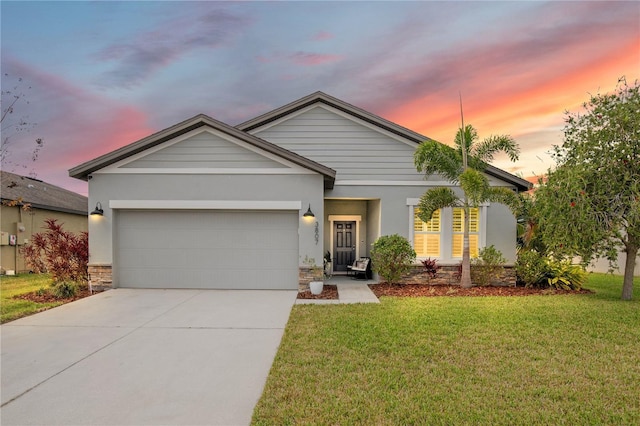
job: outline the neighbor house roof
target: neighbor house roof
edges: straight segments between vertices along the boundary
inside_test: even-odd
[[[2,200],[13,201],[20,201],[25,204],[30,204],[33,208],[77,214],[82,215],[86,215],[88,211],[88,201],[87,197],[48,183],[41,180],[4,171],[0,171],[1,179],[0,196]]]
[[[200,114],[182,122],[99,157],[82,164],[69,170],[69,176],[87,181],[90,174],[105,167],[167,141],[201,127],[207,126],[221,132],[280,157],[300,166],[316,172],[324,176],[325,187],[332,188],[335,181],[336,171],[330,168],[264,140],[214,119],[204,114]]]
[[[404,127],[320,91],[318,91],[302,98],[235,126],[239,129],[248,132],[312,105],[318,103],[325,104],[378,127],[402,137],[417,144],[432,139]],[[531,183],[526,180],[505,171],[494,166],[489,165],[485,170],[488,175],[493,176],[514,185],[520,191],[526,191],[532,188]]]

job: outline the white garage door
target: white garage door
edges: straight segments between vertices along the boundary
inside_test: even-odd
[[[114,262],[116,285],[120,287],[151,288],[261,289],[296,289],[298,285],[298,215],[296,211],[205,211],[199,210],[177,211],[152,211],[120,210],[117,215],[116,226]]]

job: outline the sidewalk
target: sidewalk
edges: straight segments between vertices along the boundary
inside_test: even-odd
[[[324,283],[330,285],[336,285],[338,292],[338,300],[301,299],[296,299],[296,304],[343,304],[366,303],[380,303],[378,299],[368,286],[368,284],[373,284],[376,282],[372,280],[363,281],[353,280],[347,277],[335,276],[330,281]]]

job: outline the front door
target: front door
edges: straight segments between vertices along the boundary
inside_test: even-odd
[[[347,272],[347,265],[352,265],[355,259],[356,245],[356,221],[335,221],[334,226],[334,272]]]

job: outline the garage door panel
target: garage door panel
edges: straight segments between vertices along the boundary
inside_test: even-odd
[[[166,267],[166,265],[184,265],[186,262],[187,254],[178,252],[174,250],[148,248],[143,250],[137,249],[125,249],[121,250],[120,257],[122,260],[118,263],[122,268],[143,267]]]
[[[209,289],[214,288],[229,289],[229,283],[233,283],[233,289],[263,289],[268,282],[268,289],[291,289],[291,284],[285,280],[288,275],[294,272],[297,276],[297,271],[269,270],[248,270],[240,272],[229,270],[220,270],[213,274],[208,270],[150,268],[146,269],[139,268],[134,270],[124,270],[123,273],[130,279],[142,284],[137,288],[177,288],[198,288]]]
[[[298,212],[270,211],[266,212],[240,211],[119,211],[117,220],[115,262],[116,286],[125,287],[156,288],[247,288],[296,289],[298,280]]]

